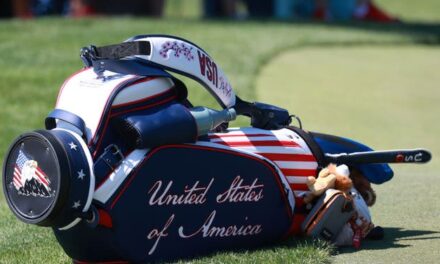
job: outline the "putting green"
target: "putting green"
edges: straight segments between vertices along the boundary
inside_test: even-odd
[[[440,258],[440,201],[438,194],[440,190],[440,164],[437,158],[440,154],[440,145],[438,139],[440,132],[440,125],[438,121],[440,94],[438,87],[440,80],[440,48],[423,46],[374,46],[376,47],[344,47],[306,48],[289,51],[276,58],[261,71],[256,83],[258,99],[288,108],[290,112],[301,116],[305,129],[349,137],[360,141],[376,149],[425,147],[431,150],[434,158],[428,165],[399,165],[393,166],[395,173],[394,179],[380,186],[375,186],[378,197],[376,206],[372,207],[373,221],[385,228],[386,236],[383,241],[365,242],[362,250],[357,252],[350,249],[343,249],[335,258],[335,263],[437,263]]]

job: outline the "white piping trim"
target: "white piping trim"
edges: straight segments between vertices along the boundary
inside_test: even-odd
[[[121,163],[116,170],[112,172],[108,178],[94,193],[93,198],[98,201],[102,203],[106,203],[110,199],[134,168],[136,168],[138,165],[144,158],[149,149],[136,149],[127,156]]]
[[[233,149],[239,149],[246,152],[261,153],[285,154],[310,154],[303,151],[305,150],[300,147],[283,147],[263,146],[256,146],[258,147],[250,146],[243,146],[238,147],[233,147]]]
[[[312,170],[317,168],[318,166],[317,162],[313,162],[297,161],[275,161],[277,160],[273,161],[282,169],[310,169]]]
[[[93,167],[93,161],[91,155],[87,146],[82,138],[77,134],[73,132],[63,128],[56,128],[53,130],[58,130],[65,131],[72,135],[79,142],[84,153],[86,157],[88,165],[89,165],[90,177],[89,191],[88,193],[87,200],[82,210],[82,212],[87,212],[90,207],[93,197],[95,182],[95,177]],[[62,231],[67,230],[73,227],[77,224],[82,220],[81,218],[77,218],[69,224],[58,229]]]
[[[92,203],[94,190],[95,186],[95,178],[93,166],[93,160],[91,156],[91,154],[87,146],[82,138],[77,134],[71,131],[64,129],[58,129],[66,131],[72,135],[79,141],[87,160],[89,166],[90,176],[90,183],[88,197],[86,203],[83,208],[82,212],[87,212],[90,207],[91,203]]]
[[[73,227],[78,224],[81,220],[81,218],[77,218],[69,224],[63,227],[57,229],[61,230],[59,231],[64,231],[69,229]]]
[[[306,184],[308,180],[307,179],[308,177],[289,176],[286,176],[287,180],[290,184]]]
[[[174,85],[171,79],[165,78],[156,78],[149,80],[145,81],[132,85],[128,86],[118,93],[112,103],[112,106],[118,106],[135,102],[140,100],[144,100],[151,97],[164,92],[171,90]]]

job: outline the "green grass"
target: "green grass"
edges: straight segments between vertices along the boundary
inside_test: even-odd
[[[331,47],[305,48],[284,53],[265,67],[257,83],[258,97],[286,106],[292,112],[301,116],[306,129],[340,135],[359,140],[376,149],[389,149],[425,147],[431,150],[434,158],[428,165],[394,165],[395,174],[394,179],[387,183],[375,187],[378,197],[377,204],[372,208],[373,222],[384,227],[386,231],[385,241],[366,243],[361,251],[357,252],[349,249],[342,250],[335,258],[336,263],[436,263],[440,255],[439,225],[440,207],[437,197],[440,186],[439,163],[440,147],[438,139],[440,132],[440,126],[438,122],[440,93],[438,89],[440,61],[440,47],[410,45],[404,46]],[[271,86],[276,87],[278,92],[266,88]]]
[[[438,22],[440,18],[440,2],[435,0],[425,0],[421,1],[403,0],[396,1],[384,0],[377,0],[373,2],[375,2],[381,7],[389,13],[397,16],[403,20],[421,21],[430,22]]]
[[[438,144],[434,135],[438,135],[438,127],[432,119],[439,111],[434,107],[438,97],[434,84],[439,82],[434,70],[438,68],[438,44],[440,40],[439,28],[414,27],[410,25],[397,25],[385,26],[357,24],[324,25],[304,22],[300,23],[204,21],[194,19],[198,15],[188,8],[183,15],[192,19],[180,19],[178,14],[168,21],[134,18],[109,18],[78,20],[49,18],[36,21],[0,21],[0,160],[2,160],[11,140],[21,133],[43,127],[43,119],[53,107],[58,90],[64,79],[82,66],[78,56],[79,48],[91,44],[103,45],[118,42],[136,34],[155,33],[175,34],[190,39],[208,51],[228,75],[237,93],[243,98],[275,103],[288,108],[303,117],[307,128],[353,137],[376,147],[411,147],[419,144],[432,148],[435,154],[439,153]],[[373,212],[379,224],[392,228],[392,233],[399,237],[399,227],[409,230],[434,231],[439,212],[438,207],[432,211],[431,203],[422,204],[405,193],[418,196],[416,192],[427,194],[425,200],[435,196],[435,189],[422,182],[415,182],[413,176],[438,184],[436,175],[437,163],[423,167],[399,167],[396,179],[378,189],[379,201]],[[0,263],[70,263],[48,229],[21,224],[9,211],[2,195],[0,195]],[[241,252],[226,252],[194,261],[198,263],[257,263],[261,262],[278,263],[325,263],[333,260],[331,248],[325,244],[292,240],[272,248]],[[429,233],[421,237],[414,235],[414,240],[388,241],[391,246],[390,252],[402,254],[400,245],[411,244],[407,249],[415,256],[420,256],[418,244],[424,247],[422,259],[435,259],[436,251],[428,252],[428,245],[438,246]],[[378,263],[378,257],[389,256],[386,247],[380,250],[369,249],[356,253],[346,252],[337,256],[336,261],[354,262],[367,255]],[[188,82],[191,99],[197,104],[217,106],[204,90],[193,82]],[[405,219],[404,210],[417,210],[419,217]],[[393,104],[385,104],[377,99],[383,96]],[[400,77],[392,67],[404,68]],[[332,66],[331,61],[341,64],[339,71]],[[249,120],[241,119],[238,125],[248,125]],[[367,74],[356,75],[358,66]],[[417,43],[427,43],[431,46],[415,47]],[[376,104],[370,112],[362,111]],[[407,253],[407,261],[415,260]],[[319,77],[307,76],[309,71]],[[413,111],[405,105],[415,106]],[[343,72],[350,72],[346,79]],[[404,15],[408,8],[400,11]],[[403,61],[392,64],[403,57]],[[422,89],[430,92],[418,93]],[[435,12],[427,10],[434,17]]]

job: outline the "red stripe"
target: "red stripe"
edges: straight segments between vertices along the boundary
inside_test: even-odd
[[[289,235],[298,235],[302,234],[302,231],[301,226],[305,219],[306,219],[306,214],[296,213],[293,218],[293,223],[289,232]]]
[[[274,161],[316,161],[316,160],[314,156],[310,154],[286,154],[266,153],[258,153],[257,151],[258,154],[267,158]]]
[[[21,177],[21,171],[16,165],[14,169],[14,175],[16,172],[19,176],[20,179]]]
[[[128,102],[115,105],[111,105],[113,109],[122,107],[126,107],[126,106],[138,104],[164,95],[164,94],[168,93],[173,90],[173,88],[176,86],[173,86],[164,91],[156,94],[133,101]],[[132,85],[128,86],[129,87]]]
[[[118,112],[110,115],[110,119],[111,118],[118,115],[124,114],[130,112],[141,110],[148,109],[152,107],[157,106],[162,104],[173,100],[177,98],[177,96],[175,95],[168,98],[162,100],[155,103],[139,107],[132,109],[131,109],[124,111]]]
[[[290,234],[293,235],[298,235],[302,233],[302,231],[301,226],[304,221],[306,217],[307,216],[303,213],[299,213],[299,212],[294,214],[293,224],[291,230]],[[295,195],[295,208],[300,208],[304,206],[304,199],[301,197],[296,197]]]
[[[20,169],[16,166],[14,167],[14,171],[13,176],[14,174],[13,180],[16,181],[16,182],[18,186],[22,186],[21,181],[21,173]]]
[[[292,190],[295,191],[309,191],[309,189],[307,185],[305,184],[289,184]]]
[[[20,174],[13,173],[15,174],[14,175],[13,179],[15,179],[20,182],[21,182],[21,178]]]
[[[269,136],[276,137],[272,134],[221,134],[223,135],[216,134],[212,134],[207,137],[212,138],[219,138],[236,137],[265,137]]]
[[[314,169],[280,169],[286,177],[287,176],[315,176],[316,174],[316,170]]]
[[[295,207],[301,208],[299,207],[301,207],[305,204],[304,202],[304,198],[302,197],[296,197],[295,195]]]
[[[229,142],[216,142],[214,143],[221,144],[233,147],[237,147],[256,146],[277,146],[292,147],[296,147],[299,145],[292,141],[277,141],[273,140],[275,141],[249,141]]]
[[[13,180],[15,185],[18,185],[16,186],[21,187],[22,185],[20,181],[18,181],[15,177]]]
[[[48,184],[49,184],[45,178],[47,176],[43,173],[45,172],[40,171],[42,170],[38,168],[40,167],[37,167],[36,172],[36,174],[37,176],[44,185],[48,186]]]
[[[132,83],[128,86],[125,88],[127,88],[134,85],[141,83],[150,81],[151,80],[157,79],[159,77],[146,77],[142,79],[140,79]]]

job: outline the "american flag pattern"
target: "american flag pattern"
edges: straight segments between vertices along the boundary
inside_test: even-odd
[[[13,183],[16,189],[18,190],[23,187],[27,180],[30,180],[28,175],[24,175],[26,167],[30,162],[34,162],[36,167],[34,172],[31,176],[45,187],[48,192],[51,190],[49,184],[50,186],[50,181],[45,173],[38,167],[37,162],[27,157],[25,153],[20,149],[15,164],[13,178]]]
[[[210,141],[214,143],[221,144],[232,148],[254,153],[262,156],[272,161],[277,165],[288,181],[290,186],[296,197],[302,196],[308,189],[306,182],[307,176],[315,176],[318,164],[313,154],[303,139],[297,134],[291,130],[287,129],[275,130],[271,131],[251,128],[230,129],[228,133],[214,133],[209,135]]]
[[[289,129],[273,130],[272,131],[252,128],[241,128],[239,129],[229,129],[227,133],[213,133],[208,136],[211,142],[227,146],[235,149],[260,155],[270,160],[276,164],[287,180],[292,191],[295,197],[295,211],[304,206],[303,197],[309,190],[306,184],[308,176],[315,176],[317,171],[318,165],[317,161],[310,149],[302,138],[296,133]],[[294,223],[292,227],[292,234],[296,234],[300,232],[300,226],[306,215],[300,211],[295,214]]]

